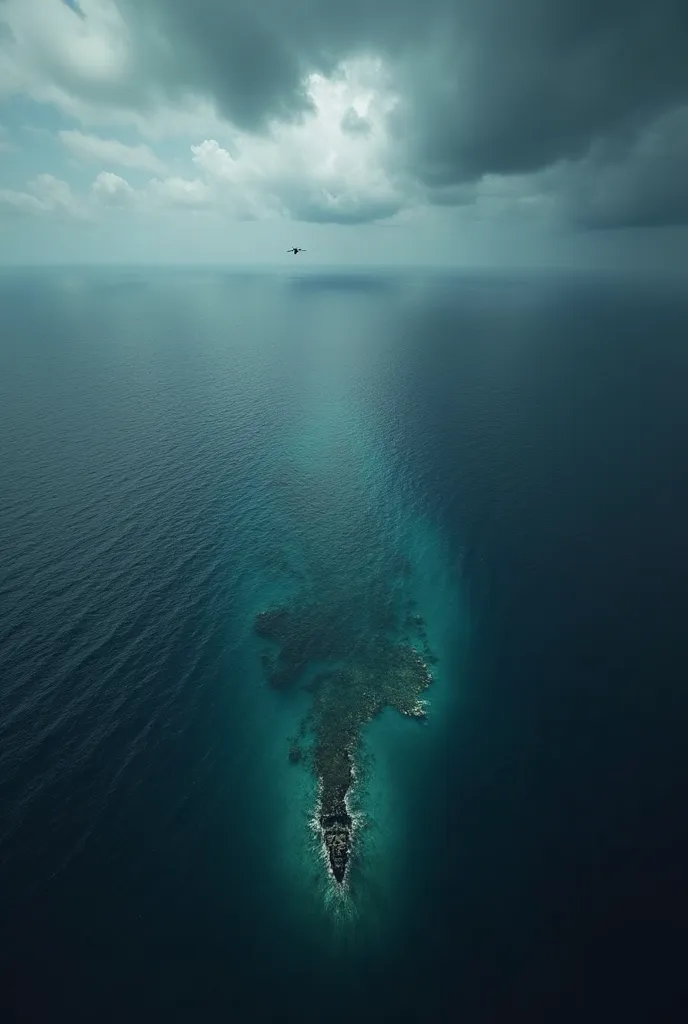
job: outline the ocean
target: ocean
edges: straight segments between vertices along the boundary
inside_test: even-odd
[[[0,275],[0,920],[3,1020],[463,1021],[677,1019],[683,988],[687,899],[688,292],[678,281],[608,275],[417,272],[326,269],[294,264],[279,270],[73,268],[4,270]]]

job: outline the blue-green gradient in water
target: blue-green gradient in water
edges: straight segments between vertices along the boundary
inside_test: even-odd
[[[398,779],[394,760],[421,763],[452,697],[449,677],[465,643],[458,568],[408,469],[386,441],[387,391],[394,386],[397,325],[405,303],[395,280],[207,275],[55,273],[41,277],[12,275],[3,284],[13,306],[4,356],[3,563],[3,645],[10,671],[4,694],[5,870],[11,901],[20,915],[30,901],[56,900],[48,925],[56,942],[70,935],[78,951],[92,929],[146,971],[175,936],[178,944],[165,969],[185,972],[214,938],[219,945],[206,969],[241,986],[252,943],[261,961],[287,968],[317,954],[319,976],[392,945],[403,925],[414,877],[402,854],[415,796]],[[423,617],[436,659],[426,727],[388,711],[364,729],[356,760],[356,782],[349,795],[356,828],[348,884],[340,889],[328,874],[314,820],[317,782],[308,765],[288,762],[290,744],[311,704],[307,691],[279,693],[266,684],[253,623],[258,612],[297,598],[311,602],[357,645],[376,635],[379,597],[388,607]],[[88,985],[111,969],[93,950]],[[122,970],[124,990],[142,984],[130,964]],[[176,980],[168,1004],[176,1006]]]
[[[679,884],[688,844],[679,808],[685,780],[685,555],[687,424],[687,301],[670,285],[565,279],[296,272],[270,275],[211,271],[7,271],[0,277],[0,895],[6,1019],[139,1020],[505,1020],[540,1009],[559,1021],[570,1009],[649,1005],[671,995],[681,906]],[[388,710],[363,728],[350,804],[358,827],[348,883],[343,892],[331,883],[312,822],[318,789],[308,764],[287,757],[311,704],[307,690],[278,691],[267,684],[254,625],[258,612],[297,600],[317,605],[323,628],[346,636],[352,661],[396,613],[396,640],[415,643],[408,617],[422,617],[435,661],[425,724]]]

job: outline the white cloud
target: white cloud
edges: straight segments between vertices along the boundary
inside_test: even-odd
[[[124,178],[111,172],[103,171],[98,174],[91,187],[91,201],[99,207],[120,207],[135,208],[142,213],[168,208],[204,208],[213,202],[213,190],[207,183],[199,179],[188,179],[172,176],[162,179],[152,178],[145,188],[135,189]]]
[[[58,0],[0,0],[0,98],[22,94],[40,103],[46,103],[85,126],[133,127],[146,139],[177,137],[192,138],[207,134],[223,138],[228,126],[217,114],[212,100],[186,91],[170,102],[153,83],[140,80],[135,43],[115,0],[85,0],[80,5],[85,17],[80,17]],[[4,25],[6,38],[1,37]]]
[[[70,96],[88,95],[89,90],[95,100],[107,100],[108,93],[118,91],[131,65],[131,41],[125,24],[114,0],[85,0],[81,5],[85,17],[79,17],[63,3],[48,4],[43,0],[5,0],[2,14],[11,36],[4,49],[4,58],[0,67],[0,93],[21,92],[57,105],[68,104]]]
[[[7,189],[0,189],[0,204],[7,210],[42,215],[64,215],[84,219],[88,217],[88,210],[84,203],[74,195],[68,183],[47,173],[39,175],[28,183],[26,192]]]
[[[149,185],[149,192],[153,199],[158,201],[160,205],[182,207],[204,207],[213,201],[213,191],[207,183],[199,179],[187,179],[179,177],[169,177],[163,180],[153,179]]]
[[[118,206],[129,205],[136,200],[136,192],[126,180],[111,172],[102,171],[96,178],[91,187],[91,192],[94,199],[106,206]]]
[[[397,101],[382,61],[368,58],[346,61],[332,77],[312,74],[305,86],[314,111],[298,122],[273,122],[263,136],[240,132],[217,116],[211,101],[182,91],[175,106],[137,78],[136,46],[114,0],[83,0],[83,19],[63,4],[46,5],[44,0],[5,0],[3,7],[15,41],[0,64],[0,92],[20,92],[53,105],[78,121],[85,128],[60,132],[61,141],[74,156],[99,163],[102,168],[134,168],[149,171],[156,179],[148,191],[157,204],[194,207],[215,203],[230,216],[254,218],[287,216],[306,221],[351,223],[388,217],[405,204],[411,185],[390,173],[392,163],[386,121]],[[172,178],[152,149],[143,142],[134,146],[84,129],[107,125],[134,125],[145,140],[172,135],[187,139],[197,174]]]
[[[356,223],[391,216],[404,205],[404,190],[409,184],[394,179],[388,168],[389,144],[385,119],[396,102],[381,62],[367,59],[348,62],[330,79],[315,74],[308,79],[308,92],[315,111],[296,124],[273,123],[266,135],[253,135],[228,128],[225,146],[212,137],[189,147],[196,177],[155,177],[140,198],[145,208],[160,207],[212,208],[236,219],[287,217],[314,222]]]
[[[95,178],[87,204],[92,207],[128,204],[143,211],[163,208],[212,209],[237,218],[290,217],[302,221],[354,223],[390,217],[404,205],[408,182],[397,181],[389,171],[389,145],[385,119],[397,100],[388,85],[382,63],[368,59],[348,62],[331,79],[312,74],[307,85],[314,112],[295,124],[273,123],[265,136],[250,135],[227,127],[225,146],[212,137],[189,147],[195,176],[173,176],[166,172],[163,164],[147,144],[131,145],[78,130],[61,131],[58,136],[71,153],[83,159],[151,171],[155,174],[146,187],[135,191],[125,179],[105,169]],[[34,209],[29,200],[12,200],[16,205]]]
[[[44,207],[40,200],[26,192],[9,189],[0,189],[0,210],[7,212],[19,212],[37,214],[44,212]]]
[[[59,132],[60,139],[70,152],[79,159],[100,163],[145,170],[158,174],[166,172],[164,164],[147,145],[142,144],[131,146],[114,139],[105,139],[76,130],[65,130]]]
[[[63,145],[80,159],[98,161],[104,169],[96,178],[87,198],[80,204],[72,197],[74,209],[88,208],[93,214],[112,206],[136,209],[141,215],[166,208],[213,211],[238,219],[290,218],[307,222],[351,224],[387,219],[412,206],[463,204],[470,219],[548,214],[548,201],[540,193],[537,178],[488,176],[468,186],[428,192],[391,170],[396,153],[388,132],[388,118],[399,102],[382,60],[369,58],[347,61],[330,77],[312,74],[306,84],[313,111],[294,123],[273,122],[264,135],[254,135],[225,125],[222,141],[213,136],[191,145],[188,151],[196,174],[172,175],[148,144],[127,145],[121,141],[74,129],[58,133]],[[124,178],[110,171],[108,164],[150,171],[153,176],[146,186],[135,190]],[[5,194],[3,202],[18,209],[36,211],[35,192]]]
[[[400,183],[389,172],[386,118],[397,101],[390,91],[381,61],[361,60],[346,63],[331,80],[319,75],[309,76],[308,91],[315,113],[294,124],[274,123],[268,136],[234,133],[231,152],[212,138],[192,147],[193,161],[208,182],[214,184],[219,198],[238,215],[253,216],[281,213],[306,221],[356,222],[390,216],[403,205],[404,193]],[[356,118],[366,130],[351,131],[351,125]]]
[[[226,150],[222,148],[216,140],[208,139],[198,145],[192,146],[193,159],[197,166],[207,174],[216,179],[231,182],[235,174],[236,161],[234,157]]]

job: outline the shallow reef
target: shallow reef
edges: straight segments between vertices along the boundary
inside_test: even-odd
[[[423,619],[407,610],[395,617],[390,602],[381,603],[372,627],[368,608],[367,629],[347,605],[300,603],[259,612],[255,622],[256,633],[267,643],[261,659],[267,679],[276,689],[306,688],[312,695],[312,705],[302,724],[299,738],[290,741],[288,759],[292,764],[306,762],[319,781],[318,823],[333,877],[339,885],[344,882],[352,854],[353,822],[346,799],[353,782],[362,727],[388,706],[418,721],[425,718],[421,696],[433,680],[428,665],[435,660],[429,650]],[[300,741],[308,734],[313,739],[307,750]],[[314,677],[308,677],[312,665],[320,669]],[[406,628],[400,635],[399,622]]]

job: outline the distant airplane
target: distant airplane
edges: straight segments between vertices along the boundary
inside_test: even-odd
[[[298,247],[294,247],[288,250],[286,251],[295,255],[306,250]]]

